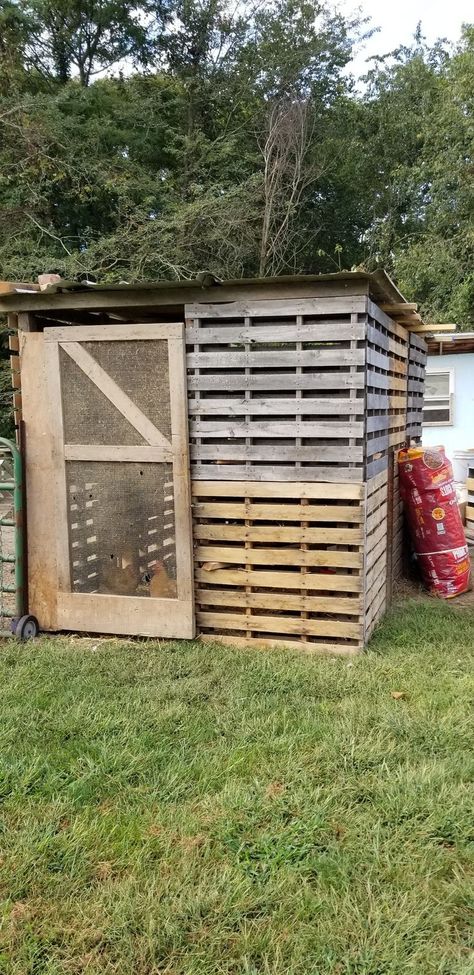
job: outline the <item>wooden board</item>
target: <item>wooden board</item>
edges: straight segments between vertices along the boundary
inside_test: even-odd
[[[20,350],[21,372],[23,386],[22,403],[25,436],[24,453],[27,507],[27,558],[29,603],[28,610],[37,617],[42,630],[57,630],[57,568],[56,541],[52,530],[57,518],[54,492],[51,490],[53,473],[52,443],[49,410],[49,396],[47,383],[43,335],[36,332],[20,332]]]
[[[363,644],[363,604],[362,581],[364,542],[362,497],[365,491],[361,485],[295,482],[291,484],[194,480],[192,485],[195,549],[195,596],[199,631],[209,638],[223,635],[242,644],[257,641],[270,645],[291,642],[310,646],[316,650],[336,646],[341,652],[358,650]]]

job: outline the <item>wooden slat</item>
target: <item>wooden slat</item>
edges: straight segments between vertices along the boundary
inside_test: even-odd
[[[184,325],[180,324],[178,334],[172,334],[168,341],[168,363],[170,407],[173,453],[173,490],[175,522],[178,527],[175,546],[178,592],[178,598],[191,607],[192,636],[195,632],[194,604],[191,490],[189,472],[189,453],[188,420],[186,406],[186,377],[184,335]]]
[[[299,447],[295,445],[280,444],[262,445],[250,445],[231,441],[227,444],[197,445],[191,444],[190,449],[191,459],[208,460],[214,461],[220,459],[224,462],[245,460],[258,462],[269,461],[277,462],[294,461],[302,461],[313,462],[317,460],[323,462],[334,462],[339,464],[362,463],[363,459],[363,448],[344,445],[330,446],[325,445]]]
[[[271,331],[268,325],[258,324],[259,320],[257,317],[250,325],[223,326],[215,325],[205,327],[190,325],[186,326],[186,343],[191,344],[198,343],[208,345],[259,343],[266,343],[270,341],[276,343],[305,342],[313,343],[324,342],[334,343],[336,349],[338,343],[355,340],[362,341],[366,333],[366,325],[349,323],[343,319],[329,322],[318,320],[296,324],[292,320],[286,324],[272,324]]]
[[[362,543],[363,534],[360,528],[308,528],[304,529],[299,526],[266,525],[262,526],[231,525],[218,523],[219,524],[197,524],[194,528],[194,537],[200,540],[241,541],[266,542],[273,543],[278,542],[357,546]]]
[[[423,335],[425,334],[430,335],[440,333],[452,333],[457,331],[457,324],[439,324],[433,325],[429,324],[417,323],[409,330],[418,335]]]
[[[197,615],[198,626],[218,628],[225,630],[237,630],[248,629],[255,632],[303,634],[326,637],[349,637],[358,640],[361,636],[362,628],[360,623],[356,623],[329,619],[322,620],[293,618],[288,616],[264,616],[252,614],[250,616],[243,613],[206,612],[198,610]]]
[[[188,390],[218,390],[241,391],[245,388],[257,391],[265,391],[276,390],[280,392],[299,389],[320,390],[335,390],[356,388],[361,390],[364,385],[364,376],[362,372],[357,373],[353,376],[347,371],[326,373],[320,372],[299,375],[285,372],[273,373],[252,374],[246,377],[241,374],[202,374],[198,376],[188,376]]]
[[[283,482],[294,482],[298,472],[295,465],[274,464],[263,465],[252,463],[251,470],[244,464],[235,463],[229,464],[224,462],[220,464],[202,463],[193,467],[193,478],[207,480],[213,479],[226,480],[238,478],[244,482],[249,476],[270,482],[277,480]],[[351,481],[358,484],[363,481],[363,471],[362,466],[351,466],[343,467],[335,464],[331,467],[306,465],[301,468],[301,475],[306,483],[313,481],[317,482],[322,481],[334,484]]]
[[[182,338],[183,323],[172,322],[155,324],[147,323],[135,323],[131,326],[128,322],[115,325],[91,326],[81,325],[76,327],[72,325],[48,327],[44,329],[43,335],[46,342],[70,343],[100,341],[134,341],[141,340],[154,341],[158,339],[167,340],[171,338]]]
[[[215,634],[204,634],[199,635],[199,640],[206,643],[227,645],[239,648],[258,649],[295,650],[309,655],[326,654],[348,657],[358,655],[361,651],[360,646],[348,640],[340,643],[332,643],[313,640],[297,641],[288,639],[243,637],[219,633]]]
[[[191,488],[193,495],[201,497],[207,496],[234,497],[242,496],[244,489],[246,497],[267,499],[276,498],[307,498],[313,500],[360,500],[364,495],[364,488],[358,484],[346,483],[336,484],[297,482],[292,484],[284,483],[267,483],[263,484],[259,481],[247,481],[244,486],[240,481],[232,482],[217,483],[211,480],[207,481],[192,482]]]
[[[380,309],[386,313],[390,316],[400,314],[400,313],[404,314],[411,311],[418,312],[418,304],[406,302],[401,303],[383,304],[379,305]]]
[[[292,439],[297,437],[347,439],[351,437],[362,438],[364,431],[364,423],[347,421],[342,423],[299,421],[253,421],[249,424],[244,421],[228,421],[200,420],[190,421],[190,433],[192,437],[224,439],[243,438],[250,434],[252,439],[260,438]]]
[[[344,367],[354,365],[362,366],[364,362],[364,349],[358,349],[354,350],[334,347],[299,351],[282,349],[274,351],[236,351],[188,353],[186,358],[188,369],[200,368],[198,369],[210,368],[217,370],[221,369],[294,368],[298,365],[305,368],[324,367]]]
[[[323,416],[359,415],[363,417],[364,409],[364,401],[362,396],[357,399],[341,398],[337,397],[315,398],[306,397],[299,399],[292,397],[279,397],[247,400],[242,396],[235,395],[224,398],[198,398],[190,397],[188,403],[191,416],[207,415],[241,416],[250,415],[258,416],[281,415],[304,415],[308,417]]]
[[[195,559],[202,563],[215,561],[246,566],[259,565],[324,567],[361,568],[363,559],[361,552],[324,550],[314,550],[302,551],[297,548],[260,548],[228,547],[216,545],[198,545],[195,550]]]
[[[406,391],[406,380],[403,378],[395,377],[375,372],[369,368],[367,371],[367,385],[370,387],[385,389],[392,391]]]
[[[150,463],[173,462],[173,452],[171,448],[167,449],[155,446],[143,446],[93,445],[65,444],[64,449],[64,456],[66,461],[94,461],[105,462],[109,461],[123,463]]]
[[[360,506],[333,505],[291,504],[273,504],[265,503],[257,504],[237,502],[193,502],[193,513],[195,517],[208,519],[214,518],[233,520],[243,519],[258,520],[294,521],[341,522],[361,523],[363,514]]]
[[[302,593],[294,593],[286,594],[281,592],[271,593],[236,591],[230,592],[225,590],[209,589],[197,589],[196,594],[196,600],[201,607],[208,606],[247,607],[261,609],[272,609],[280,612],[284,610],[295,611],[304,611],[312,613],[339,614],[359,617],[361,608],[361,599],[344,597],[340,595],[330,596],[312,596]]]
[[[267,570],[231,567],[220,569],[207,570],[198,566],[195,571],[195,578],[198,583],[243,587],[244,586],[290,590],[292,589],[341,593],[361,593],[361,576],[357,574],[346,575],[339,572],[330,573],[314,571],[307,571],[305,575],[301,575],[298,571],[284,571],[280,569]]]
[[[51,444],[51,479],[50,490],[55,500],[55,515],[54,524],[61,529],[56,531],[54,542],[56,550],[56,586],[59,591],[70,592],[71,584],[69,553],[69,543],[67,527],[69,523],[68,500],[66,490],[66,476],[64,452],[64,431],[61,404],[62,398],[59,348],[58,344],[44,343],[44,358],[50,416],[50,428],[49,437]]]
[[[188,302],[185,307],[185,315],[187,319],[197,318],[201,319],[240,318],[275,318],[287,316],[308,315],[324,316],[330,314],[338,315],[356,312],[363,314],[367,306],[365,296],[347,296],[307,298],[290,297],[278,298],[263,297],[258,299],[235,300],[220,304],[214,301],[212,303]]]

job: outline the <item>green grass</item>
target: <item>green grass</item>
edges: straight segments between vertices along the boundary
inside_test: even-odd
[[[43,639],[31,645],[0,644],[0,814],[1,975],[326,975],[471,975],[474,971],[470,902],[473,874],[472,722],[474,615],[431,600],[406,601],[379,629],[367,654],[353,660],[307,657],[294,652],[239,651],[199,644]],[[405,698],[393,700],[391,691],[404,691]]]

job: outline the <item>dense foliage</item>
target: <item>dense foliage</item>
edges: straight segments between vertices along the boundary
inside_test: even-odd
[[[363,85],[357,86],[347,69],[355,46],[371,25],[355,18],[348,19],[317,0],[282,0],[234,6],[223,0],[0,0],[0,278],[26,280],[44,271],[58,271],[66,276],[93,275],[102,281],[186,277],[206,268],[223,277],[385,266],[431,320],[455,320],[465,327],[474,324],[473,160],[474,28],[466,28],[456,50],[440,44],[429,50],[419,34],[411,45],[375,62]]]

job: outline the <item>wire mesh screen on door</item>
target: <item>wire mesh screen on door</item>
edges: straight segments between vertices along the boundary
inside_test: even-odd
[[[167,341],[163,340],[143,341],[108,341],[80,342],[81,349],[91,357],[168,440],[171,435],[168,353]],[[97,385],[93,383],[68,353],[67,346],[60,348],[60,361],[64,434],[65,442],[71,444],[95,444],[140,445],[145,442],[143,437],[115,407]]]
[[[176,598],[175,528],[172,466],[168,464],[153,464],[68,461],[66,465],[66,473],[68,500],[71,588],[73,592],[106,593],[117,595],[151,596],[157,598]]]

